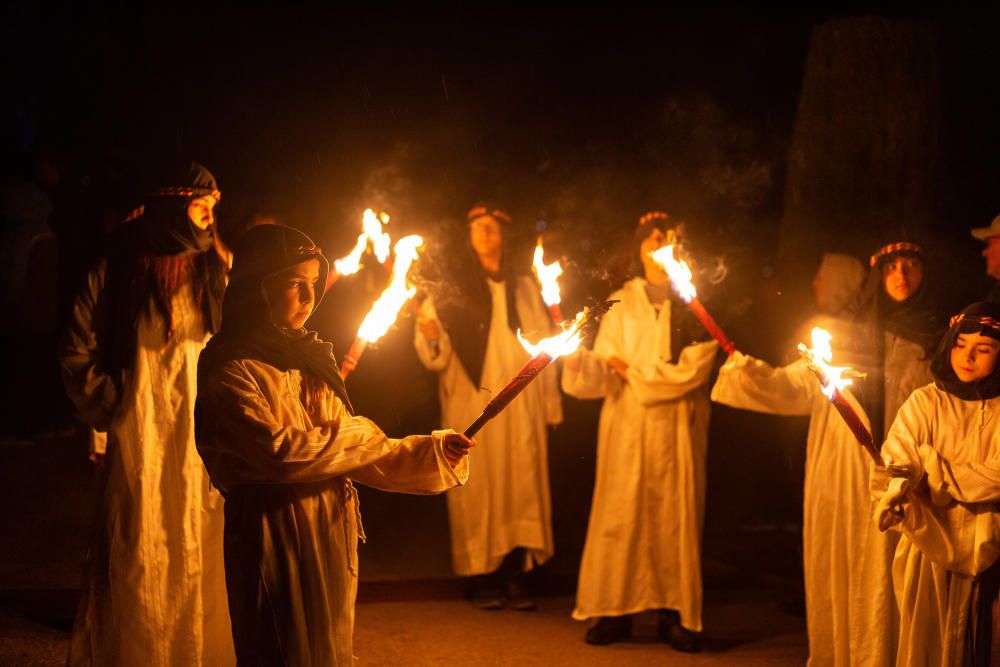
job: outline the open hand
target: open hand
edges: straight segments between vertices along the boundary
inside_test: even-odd
[[[468,455],[470,449],[476,444],[475,440],[471,439],[460,433],[450,433],[444,436],[443,443],[444,454],[450,465],[454,467],[458,465],[464,457]]]

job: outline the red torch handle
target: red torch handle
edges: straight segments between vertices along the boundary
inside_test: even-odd
[[[714,320],[697,297],[694,297],[688,304],[690,309],[707,331],[719,344],[722,349],[731,357],[735,350],[735,343],[727,337],[725,333]]]
[[[559,304],[547,305],[552,319],[555,324],[559,324],[563,322],[564,318]]]
[[[341,362],[341,372],[342,378],[346,379],[349,374],[356,368],[368,344],[364,339],[356,338]]]
[[[864,448],[874,461],[876,466],[881,467],[883,462],[876,447],[871,433],[861,420],[851,405],[838,390],[834,394],[832,403],[847,425],[856,439]]]
[[[553,358],[543,352],[528,361],[508,384],[485,406],[481,415],[465,430],[464,435],[471,438],[489,421],[498,414],[546,367],[552,362]]]

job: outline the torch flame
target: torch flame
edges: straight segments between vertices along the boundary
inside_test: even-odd
[[[403,237],[394,246],[395,260],[393,266],[391,282],[376,301],[358,329],[357,338],[373,343],[383,336],[395,321],[401,308],[416,293],[416,289],[408,284],[408,275],[411,265],[418,258],[417,249],[423,245],[423,239],[417,235]]]
[[[382,231],[382,225],[388,223],[389,217],[385,212],[377,216],[372,209],[366,209],[363,214],[363,231],[358,237],[355,245],[349,254],[340,259],[334,260],[334,268],[340,276],[352,275],[360,269],[361,259],[368,246],[369,240],[372,244],[374,253],[380,263],[384,263],[388,257],[390,246],[390,236]]]
[[[824,394],[831,401],[837,391],[845,389],[853,383],[852,379],[843,375],[848,374],[857,374],[849,367],[841,367],[831,366],[832,356],[832,349],[830,343],[832,336],[829,332],[820,327],[814,327],[811,332],[812,348],[806,348],[804,344],[800,343],[797,348],[805,355],[807,362],[817,368],[821,377],[821,388]]]
[[[384,212],[377,216],[372,209],[366,209],[363,215],[363,226],[365,234],[372,243],[374,253],[377,259],[380,263],[384,263],[389,256],[391,239],[388,234],[382,231],[382,226],[389,222],[389,216]]]
[[[586,310],[579,312],[572,322],[561,324],[563,331],[555,336],[545,338],[533,345],[521,335],[520,329],[517,333],[517,338],[526,351],[534,357],[543,353],[554,359],[560,356],[574,353],[579,347],[582,342],[581,325],[585,318]]]
[[[697,292],[692,282],[692,272],[684,260],[674,259],[674,245],[670,244],[662,247],[650,254],[653,260],[662,265],[666,271],[676,293],[686,303],[697,297]]]
[[[543,260],[544,252],[541,239],[539,238],[534,252],[533,269],[538,279],[542,289],[542,298],[547,307],[560,304],[561,296],[557,278],[564,273],[558,261],[546,265]]]

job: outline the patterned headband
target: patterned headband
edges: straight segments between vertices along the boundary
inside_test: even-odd
[[[888,255],[898,252],[909,252],[923,255],[924,251],[922,247],[914,243],[908,242],[900,242],[887,245],[883,247],[870,257],[870,265],[873,269],[880,260]]]
[[[642,215],[639,219],[639,224],[643,225],[654,220],[661,219],[665,220],[669,219],[669,215],[662,211],[650,211]]]
[[[216,189],[212,189],[204,187],[178,186],[176,187],[164,187],[153,190],[150,194],[154,196],[181,196],[185,197],[196,196],[213,196],[217,201],[221,201],[221,192]]]
[[[953,327],[962,322],[970,322],[994,329],[1000,332],[1000,321],[997,320],[988,316],[980,316],[965,314],[959,314],[952,317],[949,323],[949,327]]]
[[[489,216],[508,223],[512,222],[511,216],[506,212],[500,209],[494,208],[491,210],[484,206],[478,206],[469,210],[467,214],[467,220],[470,222],[480,217]]]
[[[301,245],[296,248],[296,253],[299,255],[318,255],[323,256],[323,251],[319,246],[313,245]]]

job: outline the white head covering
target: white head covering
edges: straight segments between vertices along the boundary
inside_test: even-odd
[[[827,253],[823,256],[819,269],[821,294],[819,294],[823,310],[829,314],[836,315],[842,313],[855,298],[860,290],[866,275],[866,271],[861,261],[853,256],[835,253]]]

